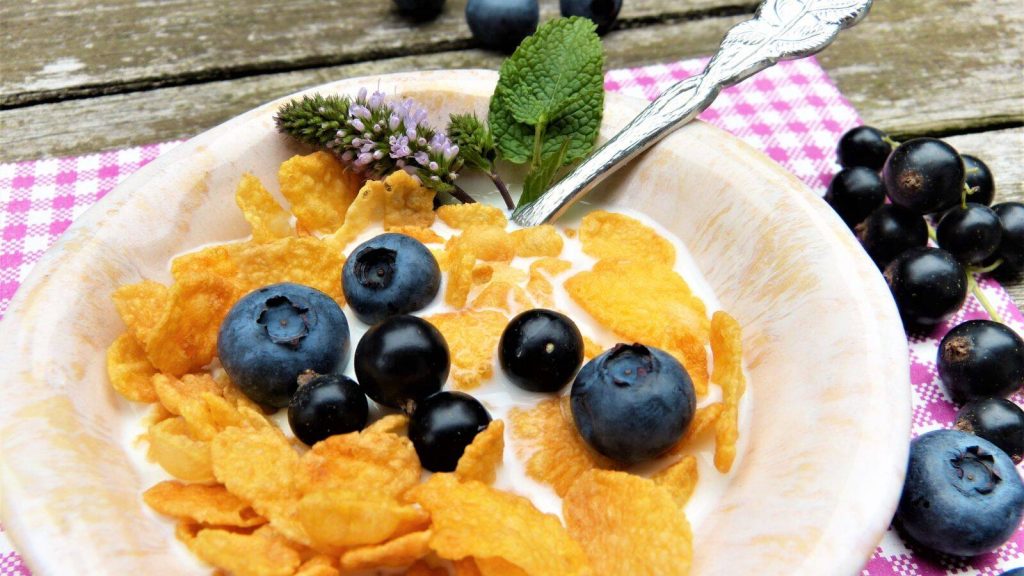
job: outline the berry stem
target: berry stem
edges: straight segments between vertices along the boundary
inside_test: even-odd
[[[982,274],[986,274],[991,272],[998,268],[1003,262],[1003,259],[998,259],[993,263],[985,267],[971,268],[971,272]]]
[[[883,141],[889,144],[892,148],[894,150],[900,146],[900,143],[889,136],[885,134],[882,138]]]
[[[994,322],[1004,323],[1003,319],[1001,316],[982,291],[974,278],[974,273],[970,271],[967,274],[967,280],[969,289]]]
[[[452,188],[449,194],[464,204],[471,204],[476,202],[467,192],[457,185],[452,185]]]
[[[926,222],[926,224],[929,238],[933,241],[937,243],[937,234],[935,229],[930,222]]]

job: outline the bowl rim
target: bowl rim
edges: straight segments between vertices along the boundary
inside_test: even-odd
[[[163,170],[191,156],[209,143],[230,134],[233,129],[266,115],[268,109],[275,109],[282,103],[295,97],[316,92],[334,91],[385,79],[390,83],[410,82],[415,85],[433,82],[455,85],[480,80],[495,82],[498,74],[493,70],[467,69],[406,72],[342,79],[307,88],[273,100],[239,115],[176,146],[128,177],[76,219],[55,244],[48,249],[15,294],[0,325],[0,365],[16,366],[21,358],[11,353],[22,319],[24,302],[29,294],[59,278],[59,257],[69,246],[103,219],[123,210],[119,203],[140,184],[156,176]],[[18,521],[18,512],[27,503],[12,498],[6,464],[0,464],[0,510],[7,534],[30,566],[40,575],[56,573],[56,566],[47,561],[46,548],[33,537],[32,527]],[[868,538],[859,539],[856,546],[850,547],[835,567],[837,574],[856,571],[862,568],[887,528],[899,496],[899,490],[889,490],[888,494],[877,495],[884,502],[872,513],[859,519],[874,525]],[[824,207],[813,193],[784,169],[731,134],[705,124],[704,126],[739,144],[749,153],[759,156],[792,183],[793,199],[822,219],[815,225],[828,234],[840,235],[849,233],[839,219]],[[894,393],[893,397],[903,408],[891,425],[891,435],[905,440],[894,448],[889,460],[906,461],[910,437],[910,405],[909,367],[904,394]],[[607,92],[605,106],[620,105],[629,109],[645,104],[642,100]],[[844,243],[837,240],[837,246],[861,266],[874,266],[862,251],[851,249],[849,241]],[[894,341],[891,329],[884,337],[901,348],[893,353],[904,358],[904,367],[908,366],[907,344],[900,324],[898,342]],[[888,305],[891,310],[882,310],[882,315],[899,322],[891,298]],[[10,410],[0,406],[0,416],[11,416]],[[891,485],[903,486],[901,477]],[[871,282],[884,285],[879,276]],[[7,422],[0,422],[0,429],[6,428]]]

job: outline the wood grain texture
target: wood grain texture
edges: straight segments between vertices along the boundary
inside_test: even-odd
[[[4,47],[4,82],[0,89],[0,107],[246,76],[263,73],[342,64],[411,54],[434,53],[474,45],[464,17],[466,0],[449,0],[442,14],[431,22],[419,23],[400,17],[390,0],[316,0],[220,2],[197,0],[112,0],[101,3],[90,0],[48,0],[39,2],[0,2],[0,42]],[[722,13],[751,12],[758,2],[749,0],[634,0],[625,3],[618,26],[625,28],[651,22],[675,21]],[[542,2],[542,19],[557,17],[558,2]]]

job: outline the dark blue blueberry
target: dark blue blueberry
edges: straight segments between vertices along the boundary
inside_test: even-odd
[[[539,6],[537,0],[468,0],[466,7],[466,19],[474,38],[486,47],[505,52],[513,52],[524,38],[534,33],[539,21]]]
[[[597,34],[603,34],[612,27],[622,7],[622,0],[560,0],[560,9],[563,17],[579,16],[591,19],[597,26]]]
[[[418,20],[429,20],[435,18],[440,14],[446,0],[394,0],[400,13],[411,18]]]
[[[1010,458],[995,445],[979,437],[957,430],[938,430],[921,435],[911,443],[906,480],[895,518],[897,526],[912,540],[935,551],[960,556],[973,556],[994,550],[1010,538],[1019,524],[1024,513],[1024,486]]]
[[[1024,566],[1019,568],[1014,568],[1003,573],[998,576],[1024,576]]]
[[[349,326],[342,310],[331,297],[313,288],[291,283],[280,283],[258,289],[246,295],[234,305],[221,325],[218,336],[218,357],[229,377],[249,398],[262,405],[279,408],[287,406],[297,388],[297,378],[302,372],[311,371],[321,374],[342,373],[347,362],[350,345]]]
[[[968,202],[965,207],[955,206],[944,214],[936,229],[937,241],[940,247],[949,252],[965,266],[979,265],[999,248],[1002,237],[1002,230],[999,216],[991,209],[985,205]]]
[[[860,166],[869,168],[877,172],[881,170],[892,149],[891,144],[886,141],[884,133],[877,129],[869,126],[858,126],[845,133],[839,141],[837,148],[837,156],[839,164],[845,168]]]
[[[438,292],[441,274],[438,263],[429,250],[418,240],[402,234],[386,233],[375,237],[361,244],[353,250],[342,270],[342,286],[348,304],[359,319],[368,324],[376,324],[389,317],[422,309],[430,303]]]
[[[422,465],[425,469],[435,472],[449,472],[454,471],[467,446],[471,443],[477,434],[485,429],[491,421],[491,416],[480,402],[471,396],[462,392],[444,391],[434,394],[421,401],[410,419],[408,435],[413,444]]]
[[[370,328],[360,340],[356,348],[354,366],[357,378],[366,395],[378,403],[412,413],[417,402],[441,390],[450,370],[450,359],[448,346],[442,335],[433,325],[418,317],[406,315],[392,317]]]
[[[562,313],[544,309],[534,309],[523,312],[511,320],[502,335],[499,346],[500,365],[512,383],[526,390],[536,392],[558,392],[570,382],[583,361],[583,342],[581,333],[573,321]]]
[[[584,440],[596,451],[619,462],[631,464],[657,457],[676,444],[692,420],[696,403],[692,380],[682,365],[673,357],[658,349],[637,344],[619,344],[585,364],[574,381],[571,391],[571,407],[576,426]]]
[[[366,424],[368,416],[368,400],[356,382],[344,375],[333,374],[331,375],[318,375],[301,384],[292,398],[288,408],[288,422],[295,436],[304,443],[310,446],[330,436],[362,430]]]
[[[826,192],[824,199],[844,221],[848,226],[852,228],[862,221],[883,204],[886,196],[885,188],[878,173],[870,168],[860,167],[855,167],[842,170],[833,177]]]
[[[1020,463],[1024,457],[1024,411],[1016,403],[1004,398],[984,398],[970,401],[959,410],[956,417],[956,428],[962,431],[974,434],[991,442],[1004,451],[1016,463]]]
[[[964,322],[956,326],[942,337],[938,350],[937,367],[940,378],[954,401],[960,403],[979,398],[1008,396],[1024,387],[1024,340],[1012,329],[1002,323],[979,319]]]

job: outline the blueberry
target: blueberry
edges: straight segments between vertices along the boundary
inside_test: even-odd
[[[598,34],[604,34],[613,26],[622,6],[622,0],[560,0],[560,10],[563,17],[579,16],[591,19],[596,24]]]
[[[868,126],[858,126],[845,133],[839,141],[837,148],[837,155],[840,165],[846,168],[860,166],[869,168],[877,172],[881,170],[893,147],[885,138],[885,134],[878,129]]]
[[[989,320],[971,320],[955,326],[940,340],[937,363],[938,373],[947,390],[955,402],[959,403],[978,398],[1008,396],[1024,386],[1024,340],[1006,325]]]
[[[955,149],[943,141],[932,138],[916,138],[903,143],[890,154],[883,167],[882,176],[891,201],[922,214],[938,212],[950,208],[960,201],[964,189],[965,171],[963,161]]]
[[[991,442],[1007,453],[1015,463],[1020,463],[1024,455],[1024,410],[1006,398],[984,398],[970,401],[958,411],[956,419],[956,428],[962,431],[974,434]]]
[[[895,518],[897,526],[912,540],[935,551],[960,556],[974,556],[996,549],[1010,538],[1019,524],[1024,510],[1024,486],[1010,458],[996,446],[985,440],[958,430],[936,430],[920,436],[911,443],[906,480]]]
[[[886,267],[883,273],[901,315],[908,328],[936,325],[960,308],[966,298],[967,290],[966,272],[952,255],[942,249],[924,247],[909,249],[897,257]]]
[[[967,198],[972,202],[988,206],[993,202],[995,189],[993,176],[987,165],[977,157],[971,155],[961,154],[965,167],[965,180],[969,188],[975,189]]]
[[[557,392],[569,383],[583,361],[583,342],[581,333],[573,321],[561,313],[544,309],[534,309],[523,312],[512,319],[502,334],[499,346],[500,365],[510,380],[519,387],[532,392]]]
[[[442,335],[433,325],[415,316],[403,315],[392,317],[372,327],[365,333],[356,347],[354,367],[357,378],[366,395],[380,404],[403,409],[409,414],[413,411],[417,402],[440,390],[447,378],[450,368],[450,359],[448,346]]]
[[[438,263],[429,250],[418,240],[402,234],[387,233],[375,237],[359,245],[353,250],[342,271],[342,286],[348,304],[359,319],[368,324],[375,324],[391,316],[417,311],[427,306],[437,294],[440,284],[440,271]]]
[[[455,470],[458,461],[477,434],[485,429],[491,421],[491,417],[482,404],[470,395],[461,392],[443,391],[432,395],[421,401],[410,419],[408,435],[413,444],[422,465],[425,469],[435,472],[450,472]]]
[[[883,204],[863,221],[855,227],[855,232],[864,249],[880,269],[884,269],[893,259],[911,248],[927,246],[928,237],[927,223],[922,215],[895,204]]]
[[[853,228],[883,204],[886,195],[885,188],[877,172],[869,168],[861,167],[855,167],[842,170],[834,176],[830,183],[824,198],[849,227]]]
[[[637,344],[619,344],[585,364],[575,379],[570,393],[572,414],[581,436],[597,452],[622,463],[631,464],[657,457],[676,444],[692,420],[695,409],[695,394],[691,378],[680,363],[662,350]]]
[[[944,214],[936,229],[937,241],[940,247],[948,251],[959,261],[966,266],[980,264],[997,250],[1002,238],[1002,230],[999,218],[995,212],[985,205],[968,202],[965,207],[957,206],[951,209]]]
[[[1005,572],[1004,572],[998,576],[1024,576],[1024,567],[1020,567],[1018,568],[1014,568]]]
[[[533,33],[536,29],[539,21],[539,6],[537,0],[468,0],[466,7],[466,19],[474,38],[486,47],[509,53],[515,50],[522,40]]]
[[[300,386],[292,398],[288,408],[288,422],[295,436],[304,443],[310,446],[332,435],[343,434],[361,430],[366,424],[368,416],[368,403],[366,397],[356,382],[343,375],[316,375]]]
[[[400,13],[416,20],[429,20],[435,18],[440,14],[446,0],[394,0]]]
[[[349,326],[342,310],[331,297],[313,288],[291,283],[280,283],[258,289],[246,295],[233,306],[220,326],[218,337],[218,356],[228,376],[250,399],[262,405],[278,408],[287,406],[298,385],[296,378],[305,371],[327,374],[341,373],[346,366],[350,345]]]

